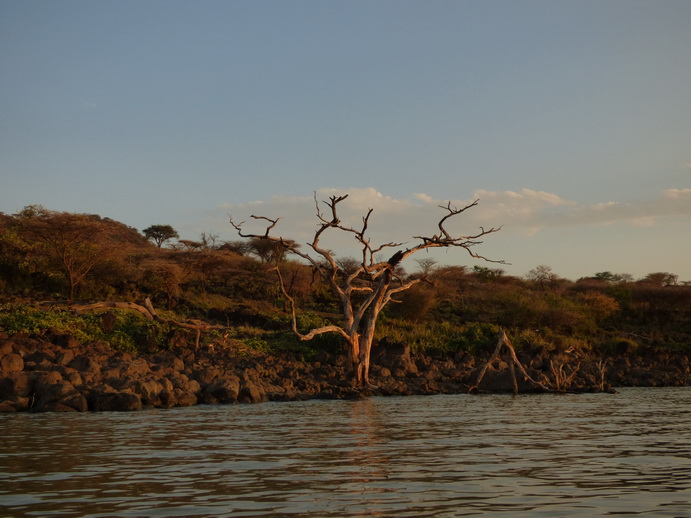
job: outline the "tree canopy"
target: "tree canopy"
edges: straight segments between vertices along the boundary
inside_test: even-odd
[[[159,225],[153,225],[143,230],[143,234],[149,239],[153,241],[160,249],[166,241],[179,238],[178,232],[170,225],[157,224]]]

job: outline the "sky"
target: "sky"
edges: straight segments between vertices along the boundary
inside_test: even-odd
[[[341,208],[342,221],[357,228],[369,207],[373,242],[417,243],[413,236],[433,235],[446,206],[461,207],[477,199],[478,205],[455,218],[449,228],[461,235],[474,235],[480,227],[502,227],[474,250],[506,265],[479,262],[457,248],[431,254],[440,264],[497,267],[521,277],[540,264],[571,280],[605,271],[642,277],[653,272],[670,272],[691,281],[691,2],[686,0],[453,0],[233,0],[60,0],[0,0],[0,212],[12,214],[33,203],[58,211],[100,214],[141,230],[153,224],[170,224],[186,239],[198,239],[200,232],[217,234],[222,241],[239,239],[227,220],[246,221],[251,232],[252,214],[281,219],[274,232],[307,244],[317,226],[315,201],[349,193]],[[328,235],[329,244],[338,254],[354,256],[359,252],[352,241]]]

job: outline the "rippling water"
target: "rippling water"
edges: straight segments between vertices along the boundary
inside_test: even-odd
[[[231,406],[209,406],[130,413],[0,415],[0,516],[321,516],[615,516],[630,515],[691,517],[691,388],[659,389],[624,389],[617,395],[446,396],[383,398],[355,401],[318,401]]]

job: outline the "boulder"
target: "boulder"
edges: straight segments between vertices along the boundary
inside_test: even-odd
[[[80,345],[79,341],[73,336],[69,334],[58,334],[50,336],[50,340],[53,344],[57,345],[66,349],[79,349]]]
[[[22,357],[18,354],[14,353],[10,353],[3,356],[0,362],[0,373],[5,374],[12,372],[18,372],[24,370],[24,361]]]
[[[189,389],[189,385],[190,379],[184,374],[173,371],[164,377],[171,383],[174,388],[181,388],[187,390]]]
[[[71,348],[59,353],[56,357],[56,363],[59,365],[66,366],[70,364],[75,357],[75,352]]]
[[[11,403],[10,401],[4,401],[0,402],[0,413],[7,413],[16,412],[17,410]]]
[[[156,354],[149,357],[149,362],[153,365],[158,365],[172,369],[174,371],[180,372],[184,370],[185,366],[183,360],[181,359],[171,352],[166,351],[164,352],[160,352]]]
[[[91,392],[87,398],[89,409],[95,411],[130,411],[142,409],[142,402],[139,396],[131,392],[122,391],[118,392]]]
[[[87,354],[79,355],[69,362],[69,367],[73,368],[78,371],[82,373],[96,374],[101,372],[102,367],[101,363],[91,356]]]
[[[39,412],[77,412],[78,410],[72,407],[59,402],[52,402],[34,408],[32,411]]]
[[[391,371],[401,371],[405,375],[413,375],[418,373],[418,367],[411,357],[411,350],[409,344],[401,342],[391,342],[387,340],[383,340],[373,347],[371,357],[371,362],[387,368]]]
[[[205,367],[205,368],[192,371],[191,378],[197,381],[203,386],[208,385],[222,374],[217,368],[213,367]]]
[[[65,381],[60,372],[56,370],[51,370],[47,371],[36,371],[32,373],[32,377],[34,382],[34,391],[41,391],[43,387],[52,385],[57,383],[61,383]]]
[[[128,362],[124,365],[123,374],[125,374],[133,377],[137,377],[148,374],[152,371],[147,361],[143,358],[136,358]]]
[[[69,382],[76,387],[83,385],[84,383],[83,379],[79,372],[74,369],[68,367],[64,367],[61,371],[62,375],[65,380]]]
[[[159,395],[159,403],[157,406],[164,408],[170,408],[176,406],[178,402],[175,393],[174,389],[170,390],[164,388]]]
[[[437,366],[438,365],[432,364],[427,372],[425,373],[424,378],[429,381],[435,381],[440,380],[443,376],[443,375]]]
[[[174,394],[176,401],[176,406],[192,406],[196,405],[198,401],[196,395],[191,391],[179,388],[175,388]]]
[[[35,398],[36,396],[38,406],[44,406],[50,403],[57,402],[68,396],[76,394],[76,389],[68,382],[58,382],[50,385],[43,384],[39,386],[37,385],[35,389]]]
[[[27,363],[32,363],[37,365],[46,363],[47,364],[54,364],[55,360],[55,352],[48,350],[44,351],[35,351],[29,354],[24,357],[24,361]]]
[[[27,397],[32,393],[33,381],[28,372],[13,372],[0,379],[0,400],[7,399],[14,400],[20,397]]]
[[[88,402],[85,396],[79,393],[73,393],[61,399],[58,403],[64,405],[73,409],[79,412],[84,412],[88,411]]]
[[[32,405],[34,400],[27,397],[17,397],[7,402],[11,405],[18,411],[25,411],[29,410]]]
[[[237,399],[239,403],[259,403],[267,400],[266,394],[259,384],[251,380],[245,380],[242,387],[239,392]]]
[[[141,397],[142,403],[144,405],[160,406],[161,393],[164,391],[164,387],[157,381],[152,378],[146,379],[132,380],[128,383],[125,386]]]
[[[202,389],[200,383],[195,380],[189,380],[187,386],[187,390],[192,393],[196,395],[199,395],[202,391]]]
[[[240,392],[240,380],[236,377],[217,378],[203,389],[203,396],[211,396],[216,401],[220,403],[233,403],[238,401],[238,396]]]
[[[514,393],[514,386],[510,371],[508,368],[503,370],[496,370],[489,367],[485,373],[477,389],[482,392],[499,393]],[[482,368],[481,367],[472,372],[472,379],[476,380]],[[517,382],[519,377],[517,373]],[[520,384],[519,386],[519,393],[520,391]]]
[[[14,352],[20,352],[15,350],[14,344],[11,340],[7,340],[5,341],[0,341],[0,357],[10,354]]]

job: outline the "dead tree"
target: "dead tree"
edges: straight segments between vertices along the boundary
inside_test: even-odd
[[[291,306],[293,331],[302,340],[310,340],[318,335],[326,333],[339,333],[345,340],[355,382],[359,386],[369,384],[370,354],[378,316],[386,304],[392,301],[395,295],[410,288],[425,278],[401,278],[396,273],[396,267],[406,258],[420,251],[432,248],[461,248],[467,251],[471,257],[504,264],[504,261],[493,261],[474,252],[472,248],[481,243],[480,238],[498,231],[502,227],[486,229],[482,227],[473,235],[452,236],[445,227],[448,220],[477,205],[478,199],[461,208],[454,208],[450,202],[439,207],[446,213],[438,222],[438,233],[431,236],[413,236],[419,243],[408,248],[401,248],[404,244],[391,242],[374,247],[367,234],[372,208],[364,215],[360,229],[342,224],[337,212],[338,207],[349,195],[335,196],[323,202],[328,208],[328,214],[322,212],[315,194],[316,217],[320,223],[313,239],[308,245],[317,256],[299,250],[294,242],[270,234],[280,219],[253,215],[252,219],[265,221],[267,225],[263,234],[244,233],[243,222],[237,223],[230,217],[230,222],[241,237],[268,240],[282,245],[289,251],[307,261],[332,291],[340,302],[342,317],[342,325],[330,325],[314,329],[305,334],[299,331],[297,326],[295,300],[287,293],[279,268],[273,268],[277,273],[282,291]],[[320,240],[325,232],[338,230],[354,236],[360,249],[357,267],[344,271],[335,258],[333,252],[320,246]],[[378,256],[392,249],[397,249],[386,261],[377,260]]]

